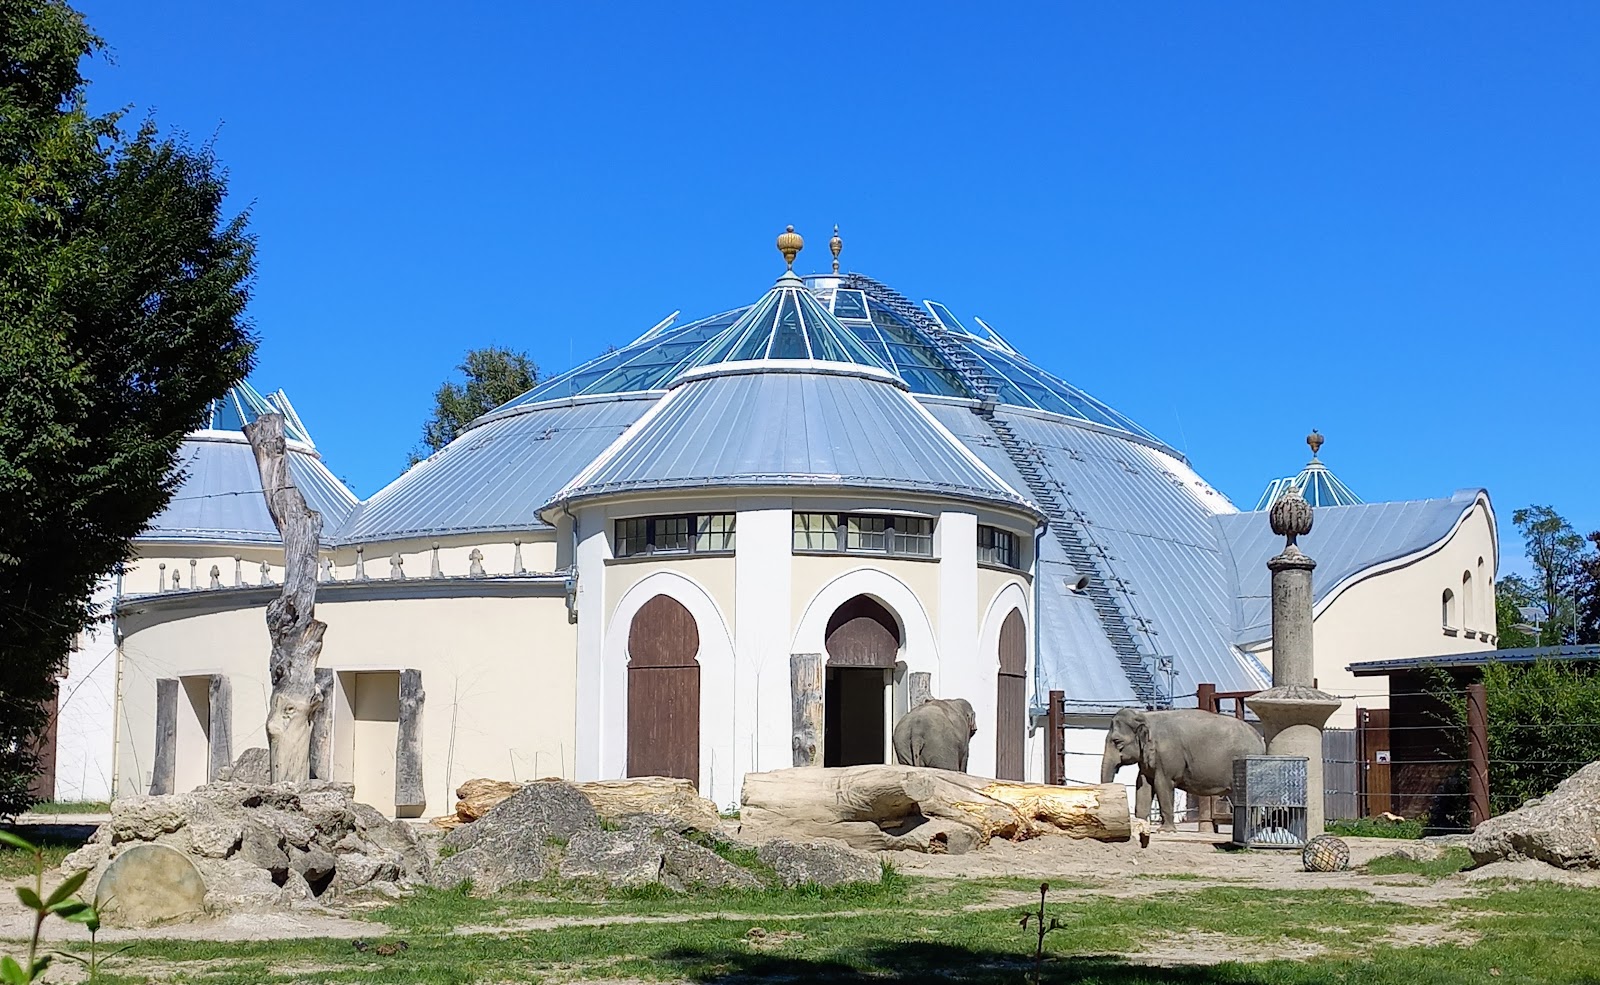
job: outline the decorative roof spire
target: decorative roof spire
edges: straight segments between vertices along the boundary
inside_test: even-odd
[[[784,257],[789,271],[792,272],[794,261],[803,248],[804,244],[803,238],[795,232],[793,225],[788,225],[785,232],[778,236],[776,242],[777,248]]]
[[[1317,459],[1321,447],[1324,443],[1325,439],[1314,427],[1311,432],[1306,438],[1306,442],[1311,449],[1313,460]]]
[[[832,272],[836,275],[839,271],[839,257],[842,250],[842,240],[839,234],[839,228],[836,223],[833,228],[833,235],[829,242],[830,251],[832,255]]]

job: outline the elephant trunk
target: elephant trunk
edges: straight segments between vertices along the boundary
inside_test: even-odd
[[[1108,738],[1105,744],[1102,760],[1101,783],[1110,783],[1114,781],[1116,773],[1122,764],[1120,751]]]

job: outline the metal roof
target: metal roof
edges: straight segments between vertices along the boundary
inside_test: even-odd
[[[503,416],[474,427],[368,499],[338,532],[340,542],[349,543],[484,530],[522,530],[548,527],[537,511],[551,495],[596,458],[660,398],[652,395],[544,405]]]
[[[1361,505],[1364,501],[1347,486],[1315,456],[1301,472],[1294,476],[1275,479],[1269,483],[1255,506],[1256,511],[1265,511],[1291,487],[1299,489],[1306,502],[1314,508],[1319,507]]]
[[[1100,575],[1118,588],[1117,598],[1142,650],[1150,659],[1171,658],[1175,706],[1192,705],[1195,685],[1210,682],[1227,691],[1268,686],[1271,677],[1256,659],[1232,646],[1227,566],[1212,525],[1214,511],[1233,509],[1224,497],[1199,482],[1183,463],[1143,443],[1052,415],[1000,406],[993,417],[1008,426],[1027,447],[1029,457],[1071,512],[1049,521],[1072,523],[1092,546]],[[1136,703],[1127,675],[1082,597],[1064,584],[1077,575],[1054,536],[1040,540],[1040,573],[1035,585],[1039,608],[1039,672],[1036,702],[1053,686],[1068,691],[1069,700],[1107,709]],[[1005,480],[1026,490],[1026,482],[992,427],[968,405],[926,399],[929,410]]]
[[[1448,498],[1316,508],[1311,532],[1297,539],[1301,549],[1318,563],[1313,575],[1314,597],[1318,603],[1335,587],[1358,572],[1423,550],[1444,540],[1484,491],[1468,488]],[[1266,561],[1282,551],[1283,539],[1273,534],[1265,511],[1254,511],[1213,517],[1224,550],[1233,608],[1234,641],[1243,644],[1270,639],[1270,577]]]
[[[1356,676],[1374,676],[1403,671],[1433,668],[1449,669],[1479,667],[1494,663],[1524,664],[1547,660],[1574,662],[1600,661],[1600,644],[1484,650],[1468,653],[1455,653],[1429,657],[1403,658],[1352,663],[1345,668]]]
[[[241,432],[217,430],[192,433],[182,444],[177,469],[185,477],[165,510],[140,534],[140,540],[243,543],[280,543],[280,537],[267,508],[253,451]],[[288,443],[288,457],[291,474],[310,507],[322,514],[324,540],[331,542],[336,529],[356,507],[357,499],[324,465],[313,450],[296,442]]]
[[[887,382],[806,364],[803,371],[781,371],[771,362],[758,370],[691,380],[670,393],[612,454],[578,477],[554,499],[564,501],[632,491],[776,486],[871,490],[929,494],[991,503],[1038,515],[1037,509],[996,477],[945,432],[904,391]]]

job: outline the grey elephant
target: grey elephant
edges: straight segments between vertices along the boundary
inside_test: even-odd
[[[966,772],[968,764],[970,740],[977,730],[976,716],[971,704],[966,699],[929,699],[908,711],[893,728],[893,743],[897,760],[902,765],[921,766]]]
[[[1161,831],[1175,831],[1174,790],[1180,788],[1192,796],[1228,795],[1233,781],[1234,760],[1264,753],[1264,741],[1252,726],[1234,717],[1192,709],[1153,711],[1122,709],[1113,717],[1105,744],[1102,762],[1102,783],[1111,783],[1119,767],[1137,763],[1139,771],[1135,802],[1135,817],[1148,820],[1153,792],[1162,812]]]

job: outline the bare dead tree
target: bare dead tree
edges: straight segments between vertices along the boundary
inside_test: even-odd
[[[310,777],[310,743],[313,717],[322,699],[314,678],[326,625],[313,617],[322,519],[320,514],[308,507],[289,470],[282,414],[268,412],[243,428],[256,460],[267,505],[284,545],[285,571],[281,595],[267,604],[266,620],[272,645],[269,667],[271,692],[267,726],[272,782],[303,781]]]

